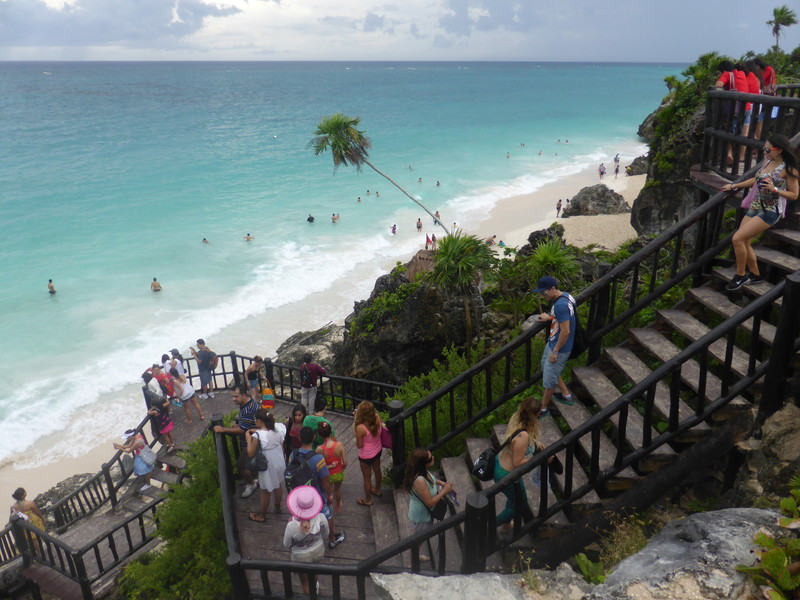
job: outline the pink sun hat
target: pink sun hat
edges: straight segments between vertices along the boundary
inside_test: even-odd
[[[319,514],[323,507],[323,500],[317,489],[312,486],[304,485],[306,486],[299,486],[291,491],[288,496],[286,501],[289,512],[296,518],[300,520],[310,520]]]

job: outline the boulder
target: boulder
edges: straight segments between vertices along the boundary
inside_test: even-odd
[[[303,356],[307,353],[311,354],[313,362],[317,363],[328,369],[332,366],[339,347],[344,340],[345,328],[339,325],[329,324],[315,331],[305,332],[298,332],[288,338],[278,348],[273,362],[289,366],[300,366],[303,362]]]
[[[776,530],[777,512],[748,508],[699,513],[668,523],[661,532],[654,536],[643,550],[619,563],[606,578],[605,582],[595,587],[585,600],[730,600],[745,597],[755,589],[748,577],[735,571],[738,564],[753,565],[756,547],[752,538],[761,529]]]
[[[636,158],[625,168],[625,173],[630,176],[648,174],[649,162],[648,157],[643,155]]]
[[[647,116],[639,126],[637,131],[637,135],[649,142],[653,140],[655,132],[655,128],[658,122],[657,117],[658,112],[666,105],[662,105]]]
[[[528,243],[522,246],[518,251],[518,255],[525,257],[530,256],[539,245],[557,239],[563,242],[564,226],[556,223],[545,229],[537,230],[530,233],[527,239]]]
[[[702,201],[701,191],[694,187],[690,180],[686,179],[682,181],[671,183],[664,182],[656,185],[646,186],[640,193],[634,202],[631,214],[631,224],[639,235],[657,235],[693,211]],[[684,234],[684,240],[692,239],[691,235]]]
[[[631,210],[623,196],[613,191],[603,184],[597,184],[597,185],[586,187],[581,190],[572,198],[570,208],[564,211],[564,217],[589,215],[610,214],[618,214],[630,212]]]

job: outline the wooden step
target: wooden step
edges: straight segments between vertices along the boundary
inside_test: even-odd
[[[414,526],[408,518],[408,511],[410,495],[404,488],[393,489],[397,531],[401,540],[415,534]],[[446,571],[456,573],[460,571],[461,561],[460,543],[453,529],[447,531],[445,535],[446,552]],[[438,558],[438,539],[434,538],[429,549],[428,544],[421,544],[419,551],[420,555],[433,556],[433,562],[426,561],[420,564],[421,570],[432,570]],[[402,552],[402,561],[404,568],[412,569],[412,562],[411,551]]]
[[[783,243],[795,246],[800,246],[800,231],[793,229],[780,229],[770,228],[765,235],[771,239]]]
[[[745,284],[741,289],[750,296],[757,298],[763,296],[775,286],[767,281],[763,281],[755,284]],[[736,271],[734,266],[728,267],[715,268],[712,272],[712,275],[726,284],[730,282],[734,276]],[[782,297],[778,297],[774,303],[776,308],[780,309],[782,302]]]
[[[559,414],[571,430],[576,429],[592,418],[592,413],[577,399],[571,406],[553,400],[549,408]],[[614,444],[602,431],[599,438],[600,445],[599,466],[601,472],[613,467],[616,454],[616,448]],[[632,468],[627,467],[604,483],[607,490],[623,490],[631,487],[638,477]],[[579,439],[578,443],[587,458],[591,457],[592,444],[591,435],[586,434]]]
[[[178,475],[175,473],[167,471],[160,469],[154,469],[151,473],[151,480],[159,481],[170,486],[177,485],[178,481]]]
[[[657,317],[692,342],[697,341],[711,330],[704,324],[684,311],[673,309],[657,310]],[[739,378],[747,376],[749,356],[746,352],[734,346],[732,350],[731,370]],[[711,343],[708,348],[709,356],[721,363],[725,363],[727,340],[723,338]],[[760,363],[756,361],[756,368]]]
[[[742,308],[731,301],[727,296],[707,287],[689,289],[686,297],[693,300],[727,320],[735,315]],[[775,326],[762,319],[760,326],[759,337],[762,341],[771,346],[775,336],[776,330]],[[753,331],[754,319],[751,317],[738,326],[752,336]]]
[[[663,363],[680,353],[680,349],[660,333],[650,328],[631,328],[629,332],[633,340]],[[697,361],[690,359],[682,364],[681,373],[681,380],[696,393],[699,389],[700,375],[700,366]],[[723,409],[714,414],[713,419],[718,420],[724,420],[729,418],[738,411],[749,408],[751,404],[741,396],[731,399],[727,409]],[[706,402],[712,402],[721,396],[721,380],[709,370],[706,375]]]
[[[768,264],[788,273],[792,273],[800,269],[800,258],[795,257],[775,249],[760,246],[755,249],[758,261]]]
[[[593,488],[581,498],[572,503],[570,509],[570,516],[575,517],[593,512],[602,506],[602,500]],[[540,441],[546,447],[555,443],[563,437],[553,417],[549,415],[539,419],[540,433]],[[572,489],[575,490],[589,482],[582,465],[576,460],[573,465],[572,482]],[[551,482],[555,480],[556,494],[559,498],[563,498],[563,491],[565,487],[565,473],[557,474],[551,471]],[[507,425],[496,425],[493,429],[495,436],[499,439],[504,438]],[[566,464],[566,450],[557,454],[563,466]]]
[[[642,381],[652,373],[645,363],[630,349],[618,346],[605,349],[605,354],[611,362],[631,383],[636,384]],[[671,402],[669,388],[661,381],[656,384],[656,388],[653,409],[665,422],[669,420]],[[710,431],[710,427],[705,423],[700,423],[677,438],[680,443],[693,443],[706,436]],[[679,398],[678,403],[678,419],[682,421],[694,415],[694,411]]]
[[[575,367],[572,372],[573,377],[579,382],[597,405],[602,409],[611,405],[622,395],[619,391],[603,372],[594,367]],[[625,441],[629,448],[636,450],[643,446],[645,424],[642,415],[630,404],[628,412],[625,435]],[[642,471],[651,472],[674,460],[676,456],[674,450],[667,445],[661,445],[639,461],[639,467]],[[619,413],[611,417],[610,421],[617,430],[619,430]],[[658,431],[651,427],[651,440],[659,435]]]
[[[541,537],[551,537],[564,530],[568,526],[569,521],[562,511],[546,521],[539,529],[537,535]],[[494,445],[489,439],[481,438],[468,438],[465,443],[469,465],[473,464],[482,451]],[[534,514],[538,514],[541,488],[532,484],[530,473],[523,478],[529,506]],[[498,494],[495,498],[496,515],[504,509],[506,497],[502,494]],[[478,481],[479,488],[485,489],[494,485],[494,480]],[[552,489],[548,488],[548,505],[555,503],[556,499]]]
[[[400,541],[400,528],[398,525],[399,521],[397,511],[404,510],[407,518],[407,514],[408,504],[401,510],[396,503],[374,502],[372,507],[369,507],[375,541],[376,553],[395,544]],[[381,564],[396,567],[403,567],[403,556],[397,555]]]
[[[466,460],[465,455],[454,457],[447,457],[442,459],[441,464],[444,479],[452,485],[455,492],[458,503],[455,507],[456,513],[464,511],[465,503],[467,496],[476,490],[475,484]]]

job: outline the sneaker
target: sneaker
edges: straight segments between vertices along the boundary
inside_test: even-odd
[[[545,417],[549,415],[549,410],[546,408],[544,408],[540,410],[538,417],[541,418]]]
[[[206,399],[208,398],[208,394],[204,393],[201,393],[199,396],[200,399]]]
[[[552,395],[554,399],[569,406],[573,405],[574,403],[572,395],[565,396],[559,392]]]
[[[208,394],[208,398],[213,398],[211,399],[215,398],[215,394],[213,392],[209,392]]]
[[[737,290],[750,281],[750,279],[747,274],[743,275],[744,276],[735,275],[725,289],[729,291],[733,291]]]
[[[143,492],[151,488],[152,486],[149,484],[143,484],[139,489],[139,491]]]
[[[335,534],[335,539],[329,542],[329,548],[332,549],[336,548],[340,544],[345,540],[346,536],[346,532],[340,532]]]
[[[760,274],[759,275],[751,274],[753,273],[748,273],[748,280],[749,278],[748,284],[755,284],[763,282],[764,280]]]
[[[255,483],[251,485],[250,484],[246,485],[245,486],[242,492],[241,496],[242,498],[246,498],[252,495],[258,487],[258,483]]]

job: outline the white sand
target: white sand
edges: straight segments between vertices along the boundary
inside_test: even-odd
[[[583,188],[600,182],[595,168],[589,168],[571,178],[548,185],[531,194],[516,196],[503,200],[492,209],[488,218],[477,231],[467,231],[485,239],[495,234],[509,246],[523,246],[532,231],[545,228],[556,221],[564,226],[566,242],[580,246],[596,244],[612,251],[625,241],[636,237],[635,230],[631,227],[629,214],[574,217],[557,220],[555,206],[558,199],[570,198]],[[285,308],[280,315],[271,312],[248,319],[230,328],[215,339],[215,349],[233,349],[242,354],[274,355],[273,348],[265,348],[264,332],[270,331],[276,344],[296,332],[298,323],[306,322],[305,329],[321,327],[329,321],[340,323],[352,309],[353,300],[367,297],[372,288],[375,278],[395,263],[390,261],[383,265],[365,265],[344,288],[314,294],[312,298]],[[18,487],[26,487],[30,499],[49,489],[72,474],[95,473],[115,453],[111,444],[117,432],[98,432],[97,446],[88,448],[81,456],[31,468],[8,465],[0,468],[0,498],[10,502],[11,493]],[[626,177],[621,175],[615,180],[611,172],[601,182],[611,189],[622,194],[631,206],[644,184],[645,176]],[[260,332],[257,343],[253,340],[254,331]],[[140,400],[137,385],[132,396]],[[309,305],[316,309],[316,314],[309,314]],[[87,427],[95,426],[89,421]]]

